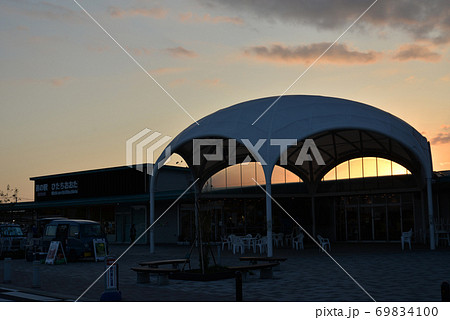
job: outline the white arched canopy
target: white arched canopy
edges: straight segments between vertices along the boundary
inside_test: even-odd
[[[427,187],[430,234],[430,247],[434,250],[434,239],[433,212],[431,192],[432,164],[428,140],[407,123],[389,113],[362,103],[338,98],[316,96],[292,95],[280,97],[271,97],[248,101],[220,110],[199,120],[197,124],[192,124],[171,141],[168,147],[172,153],[176,153],[183,157],[198,182],[196,190],[200,190],[209,177],[226,167],[243,161],[248,157],[263,164],[266,182],[266,209],[269,246],[268,255],[272,255],[271,241],[272,227],[271,177],[274,166],[280,164],[300,176],[307,185],[309,190],[313,193],[321,178],[331,169],[341,162],[354,158],[372,156],[387,158],[401,164],[414,174],[419,185]],[[194,161],[194,139],[219,139],[223,141],[222,148],[223,158],[216,160],[204,156],[218,152],[215,145],[200,147],[199,162]],[[302,165],[296,162],[307,138],[312,140],[322,156],[323,164],[311,157],[312,161],[304,161]],[[151,212],[150,222],[154,221],[154,192],[158,170],[155,165],[150,190]],[[153,233],[150,232],[151,251],[154,250]],[[285,139],[298,141],[296,145],[288,145]],[[155,163],[159,163],[165,156],[164,152]]]

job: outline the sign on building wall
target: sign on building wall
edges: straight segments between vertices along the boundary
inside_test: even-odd
[[[36,184],[35,189],[36,198],[43,197],[53,196],[66,195],[78,194],[79,190],[78,189],[78,180],[71,180],[69,181],[59,181],[50,183]]]

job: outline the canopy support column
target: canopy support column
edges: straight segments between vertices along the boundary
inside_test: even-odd
[[[430,235],[430,248],[431,250],[435,250],[436,243],[435,242],[435,234],[434,219],[433,206],[432,185],[432,180],[431,178],[427,178],[427,188],[428,208],[429,229]]]
[[[158,166],[154,166],[153,171],[153,172],[147,170],[147,172],[149,179],[149,188],[150,200],[149,221],[149,226],[152,226],[155,220],[156,213],[155,210],[155,197],[154,192],[155,194],[156,183],[158,171]],[[154,228],[152,227],[149,231],[149,236],[150,252],[151,254],[155,253],[155,251]]]
[[[266,209],[267,231],[267,256],[272,258],[273,254],[273,250],[272,229],[272,208],[271,187],[271,180],[266,178]]]
[[[315,199],[313,194],[311,197],[311,208],[312,226],[312,234],[315,239],[316,236],[316,227],[315,210]]]
[[[429,142],[428,143],[428,151],[429,163],[429,167],[427,170],[426,179],[427,189],[428,211],[429,226],[430,238],[430,249],[434,251],[436,246],[435,237],[434,214],[433,209],[433,203],[432,184],[433,170],[433,166],[431,150],[431,146]]]

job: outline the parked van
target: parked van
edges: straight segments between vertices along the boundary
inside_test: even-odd
[[[63,219],[59,220],[54,220],[46,225],[43,237],[43,242],[44,250],[48,250],[51,241],[61,241],[66,256],[69,260],[74,261],[80,258],[94,257],[93,239],[104,239],[106,242],[106,237],[101,228],[100,224],[94,221],[86,220]]]

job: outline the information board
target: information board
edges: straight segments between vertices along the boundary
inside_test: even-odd
[[[95,261],[104,261],[107,255],[107,252],[106,243],[105,239],[93,239],[93,245],[94,249]]]

